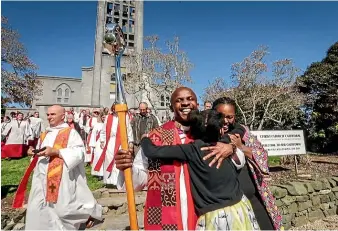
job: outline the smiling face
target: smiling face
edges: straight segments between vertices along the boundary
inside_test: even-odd
[[[172,95],[171,100],[171,108],[174,113],[175,119],[175,120],[183,125],[187,125],[188,119],[188,114],[193,110],[197,109],[197,98],[195,94],[191,89],[183,87],[179,88],[177,88]]]
[[[18,121],[22,121],[23,119],[23,114],[22,113],[18,113],[17,115],[17,119]]]
[[[50,127],[55,127],[63,123],[65,116],[65,109],[62,107],[58,105],[51,106],[53,107],[48,108],[47,115],[47,120],[49,121]]]
[[[229,104],[219,104],[215,109],[217,110],[215,111],[222,113],[225,117],[225,123],[223,129],[224,132],[227,132],[229,129],[230,125],[234,124],[235,122],[235,109],[233,105]]]

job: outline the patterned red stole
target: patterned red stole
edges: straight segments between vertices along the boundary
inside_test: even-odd
[[[148,176],[148,186],[147,197],[145,205],[145,211],[144,224],[145,230],[183,230],[183,226],[181,212],[180,189],[180,176],[182,163],[175,161],[166,161],[166,162],[156,159],[149,159]],[[169,121],[162,126],[152,131],[149,136],[155,145],[169,145],[182,144],[174,121]],[[188,230],[195,230],[197,218],[194,207],[190,186],[190,181],[188,169],[186,163],[183,163],[183,168],[185,179],[185,184],[187,192],[188,218]],[[186,136],[185,143],[193,141]]]

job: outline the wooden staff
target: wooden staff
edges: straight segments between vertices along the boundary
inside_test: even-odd
[[[125,185],[127,193],[128,208],[130,225],[130,229],[133,230],[139,230],[137,217],[136,208],[132,178],[132,173],[131,168],[129,168],[124,170],[125,181]],[[123,150],[129,150],[128,143],[126,124],[126,116],[128,111],[127,104],[116,104],[115,106],[115,110],[117,113],[120,126],[121,146]]]
[[[107,24],[107,31],[106,35],[112,42],[113,51],[115,56],[115,63],[116,85],[116,100],[115,111],[117,112],[120,130],[121,146],[123,150],[128,150],[128,142],[126,120],[128,109],[124,93],[123,81],[120,68],[120,61],[126,46],[126,42],[122,31],[118,24]],[[124,170],[125,181],[125,185],[127,193],[128,210],[131,230],[139,230],[137,217],[135,200],[134,193],[134,189],[132,179],[132,173],[131,168],[127,168],[129,169]]]

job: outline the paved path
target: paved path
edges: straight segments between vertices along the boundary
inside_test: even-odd
[[[334,215],[323,219],[322,220],[318,220],[314,222],[298,227],[290,229],[291,230],[338,230],[338,215]]]
[[[109,213],[103,217],[105,217],[105,219],[103,223],[98,225],[91,228],[91,230],[129,230],[129,215],[127,214],[123,214],[117,215],[113,213],[109,214]],[[140,230],[143,229],[143,212],[138,212],[137,215],[139,228]]]

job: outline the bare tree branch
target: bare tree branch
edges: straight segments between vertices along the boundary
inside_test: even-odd
[[[297,115],[297,111],[303,101],[303,95],[298,92],[294,87],[294,83],[299,71],[290,59],[284,59],[275,61],[271,67],[271,73],[268,73],[268,65],[264,58],[268,55],[268,48],[265,46],[261,46],[242,61],[232,65],[231,85],[225,83],[225,79],[218,78],[205,89],[203,99],[214,100],[219,97],[224,96],[229,96],[235,100],[239,112],[238,119],[252,129],[262,130],[267,122],[272,122],[282,126],[286,118],[293,118]]]
[[[179,38],[175,37],[172,41],[167,41],[165,44],[165,50],[160,49],[157,45],[159,38],[156,34],[152,36],[147,36],[145,39],[149,46],[143,50],[141,54],[136,54],[126,60],[126,68],[129,74],[125,83],[126,91],[130,94],[143,93],[143,96],[147,98],[156,113],[159,106],[158,99],[161,95],[170,95],[174,89],[186,83],[192,83],[190,72],[194,65],[189,60],[186,53],[180,49],[179,42]]]

